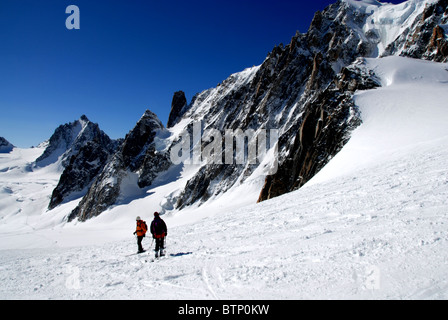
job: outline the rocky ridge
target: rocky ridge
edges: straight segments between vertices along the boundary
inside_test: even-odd
[[[0,137],[0,153],[8,153],[12,151],[14,147],[9,141],[2,137]]]
[[[167,151],[159,150],[158,139],[166,137],[167,132],[163,125],[154,113],[147,110],[131,131],[126,136],[122,144],[99,173],[95,180],[79,204],[72,212],[69,217],[69,220],[77,219],[83,221],[98,215],[106,209],[114,204],[126,202],[126,198],[144,194],[144,188],[151,185],[152,182],[160,172],[167,170],[171,164]],[[126,182],[126,189],[121,186]]]
[[[120,142],[112,140],[99,128],[98,124],[93,123],[84,115],[77,120],[73,122],[59,126],[49,140],[43,153],[35,162],[35,167],[42,167],[54,164],[61,168],[62,172],[60,179],[56,187],[53,191],[48,208],[51,210],[60,204],[83,195],[86,189],[91,183]]]
[[[373,72],[365,67],[362,57],[377,57],[391,55],[400,55],[441,62],[447,62],[446,42],[447,0],[409,1],[399,5],[384,4],[374,1],[341,0],[315,15],[308,31],[304,34],[297,32],[289,44],[276,46],[262,64],[232,75],[216,87],[197,94],[188,105],[183,91],[174,93],[168,125],[166,129],[154,113],[147,111],[98,173],[78,206],[71,214],[69,219],[85,220],[98,215],[108,208],[139,196],[145,196],[145,192],[159,175],[174,166],[169,157],[171,148],[180,140],[180,132],[192,133],[194,123],[200,123],[202,135],[200,140],[193,142],[190,152],[206,149],[211,141],[216,142],[214,132],[220,132],[223,138],[227,129],[255,133],[247,136],[247,143],[254,143],[262,130],[277,129],[279,134],[278,142],[269,145],[270,149],[276,148],[276,157],[265,162],[237,164],[212,163],[204,157],[196,172],[181,188],[170,193],[170,200],[176,209],[203,203],[250,178],[261,180],[259,202],[300,188],[320,170],[349,140],[351,131],[361,123],[353,97],[354,91],[372,89],[380,85]],[[278,170],[271,173],[272,161],[278,162]],[[214,150],[218,155],[223,161],[225,155],[221,150]],[[226,145],[223,140],[217,144]]]

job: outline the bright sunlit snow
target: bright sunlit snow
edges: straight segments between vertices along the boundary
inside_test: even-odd
[[[46,211],[50,195],[57,183],[58,175],[56,168],[32,168],[28,165],[39,156],[44,149],[15,149],[11,154],[0,154],[0,299],[329,299],[448,299],[448,293],[448,119],[448,73],[446,65],[397,57],[367,60],[367,64],[381,79],[383,88],[356,93],[355,101],[361,111],[363,122],[343,149],[312,181],[300,190],[256,205],[262,179],[253,177],[208,204],[178,212],[172,210],[170,199],[196,168],[175,168],[164,176],[165,181],[143,195],[111,209],[85,223],[65,223],[65,218],[76,205],[78,200],[63,205],[50,212]],[[168,228],[167,258],[151,263],[153,253],[149,250],[145,254],[128,256],[138,250],[133,234],[136,215],[151,222],[153,211],[163,209]],[[143,243],[145,248],[151,250],[151,240],[148,236]]]

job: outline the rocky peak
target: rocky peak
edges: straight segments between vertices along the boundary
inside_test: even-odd
[[[86,190],[108,159],[118,146],[119,142],[111,140],[104,132],[100,130],[98,124],[92,123],[84,114],[80,119],[68,124],[62,125],[57,128],[49,141],[48,145],[43,154],[36,161],[36,166],[45,166],[52,163],[60,162],[63,171],[57,186],[53,191],[48,208],[51,210],[60,204],[73,198],[74,195],[81,196]]]
[[[14,147],[9,141],[2,137],[0,137],[0,153],[8,153],[12,151]]]
[[[279,135],[277,160],[279,164],[277,173],[267,176],[264,170],[257,170],[260,164],[225,165],[219,164],[202,164],[182,189],[173,191],[171,201],[179,209],[192,204],[199,204],[241,183],[250,176],[252,181],[265,181],[260,196],[260,201],[300,188],[328,162],[350,138],[351,131],[361,123],[353,97],[354,91],[376,88],[379,84],[373,73],[363,68],[362,57],[377,57],[390,54],[400,54],[438,60],[437,51],[442,58],[445,51],[444,43],[446,36],[446,0],[411,0],[398,6],[371,0],[340,0],[316,14],[307,33],[295,33],[289,44],[276,46],[261,65],[231,75],[216,87],[196,94],[188,106],[184,93],[179,91],[174,94],[167,126],[171,127],[185,119],[187,124],[184,131],[190,132],[192,121],[200,121],[204,131],[209,128],[222,132],[227,129],[240,130],[278,129]],[[127,136],[122,146],[111,158],[71,216],[83,220],[100,213],[123,198],[123,181],[132,181],[132,187],[144,188],[150,186],[156,176],[171,166],[167,153],[176,137],[165,139],[165,148],[157,147],[167,131],[151,112],[147,112]],[[201,140],[201,148],[212,138],[204,135]]]
[[[259,197],[258,201],[263,201],[300,188],[314,176],[343,147],[350,137],[350,132],[355,128],[360,125],[361,121],[356,107],[353,101],[353,95],[356,90],[369,90],[380,86],[379,81],[372,72],[366,69],[362,59],[356,61],[351,65],[343,69],[329,86],[305,104],[303,118],[299,125],[292,130],[297,131],[294,135],[290,132],[283,137],[294,137],[293,143],[286,148],[287,157],[283,158],[276,173],[267,177]]]
[[[35,162],[38,167],[43,167],[59,161],[63,169],[70,163],[70,158],[74,155],[89,141],[96,140],[110,150],[114,148],[114,144],[108,136],[99,128],[98,124],[92,122],[84,115],[76,121],[59,126],[55,131],[48,141],[47,146],[42,155]]]
[[[412,25],[425,6],[419,2],[396,6],[372,0],[357,1],[351,0],[340,0],[315,14],[309,29],[306,34],[296,33],[289,44],[276,46],[268,55],[266,59],[246,81],[238,81],[238,76],[231,76],[215,89],[204,91],[200,100],[193,101],[185,117],[207,112],[203,119],[204,127],[249,129],[262,127],[277,128],[282,133],[278,144],[280,165],[278,174],[268,178],[260,196],[261,200],[299,188],[324,166],[332,156],[339,151],[348,139],[351,131],[360,123],[352,97],[355,90],[373,89],[379,85],[374,75],[362,69],[359,63],[352,65],[360,57],[377,57],[385,45],[392,41],[400,23]],[[178,201],[178,208],[200,201],[206,201],[211,195],[225,191],[235,183],[239,182],[243,172],[248,173],[255,170],[253,166],[216,166],[202,167],[187,184]],[[396,11],[400,13],[391,25],[392,40],[386,30],[381,28],[388,15]]]
[[[388,33],[395,35],[389,43],[385,43],[385,49],[380,56],[399,55],[419,59],[429,60],[439,62],[448,62],[448,39],[447,35],[448,13],[448,0],[410,0],[402,4],[390,8],[389,12],[385,9],[372,15],[379,27],[385,30],[391,29],[396,31]],[[383,25],[379,24],[387,13],[393,12],[390,10],[397,10],[393,19],[383,19]],[[382,38],[386,38],[383,33]],[[389,28],[386,23],[389,23]]]
[[[178,91],[174,93],[171,106],[171,110],[168,121],[167,126],[169,128],[175,125],[178,120],[182,115],[185,111],[185,109],[187,106],[187,100],[183,91]]]
[[[106,165],[101,169],[92,185],[89,188],[77,208],[72,211],[69,218],[71,220],[77,218],[82,221],[98,215],[112,205],[133,197],[141,195],[145,191],[142,189],[150,185],[159,173],[165,171],[170,167],[171,163],[167,152],[159,152],[157,149],[155,138],[165,132],[163,125],[156,115],[148,109],[143,115],[132,130],[127,134],[121,146],[110,158]],[[126,181],[126,186],[127,190],[122,189],[122,184]]]
[[[147,145],[152,143],[158,130],[163,130],[163,125],[156,115],[147,109],[136,125],[126,136],[121,148],[121,152],[123,157],[124,165],[130,167],[131,171],[136,170],[142,164],[142,159],[145,155]]]

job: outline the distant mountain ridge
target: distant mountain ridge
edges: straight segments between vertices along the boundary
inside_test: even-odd
[[[131,131],[126,136],[123,142],[98,175],[96,179],[79,205],[70,215],[69,220],[76,218],[80,220],[85,220],[98,215],[110,206],[116,203],[123,194],[133,192],[128,190],[122,190],[121,186],[124,181],[131,180],[134,184],[132,189],[136,190],[137,194],[142,193],[141,189],[149,186],[159,173],[168,169],[171,163],[166,153],[159,153],[157,149],[156,140],[157,135],[163,135],[165,132],[163,125],[154,113],[147,110]]]
[[[14,147],[14,145],[9,142],[9,141],[2,137],[0,137],[0,153],[8,153],[12,151]]]
[[[268,147],[276,149],[275,159],[267,158],[263,163],[236,165],[209,163],[201,163],[182,187],[171,190],[167,196],[172,207],[178,209],[204,202],[250,180],[259,186],[260,194],[258,201],[263,201],[297,189],[304,185],[336,155],[350,138],[350,133],[362,123],[352,97],[355,91],[373,89],[381,85],[372,70],[367,70],[362,58],[397,55],[446,63],[448,57],[447,44],[448,0],[410,0],[399,5],[385,4],[375,1],[340,0],[315,15],[307,33],[295,33],[288,45],[275,47],[261,65],[233,74],[216,87],[198,93],[188,104],[183,91],[174,94],[169,118],[166,129],[155,114],[148,109],[122,142],[113,142],[92,125],[85,116],[76,122],[59,127],[43,155],[35,161],[38,166],[48,165],[58,159],[65,169],[59,185],[55,190],[49,208],[53,208],[67,199],[75,196],[83,198],[69,216],[69,220],[78,219],[83,221],[100,214],[112,206],[137,196],[145,196],[145,191],[160,176],[174,167],[169,154],[184,132],[191,133],[194,123],[200,123],[203,135],[199,141],[192,141],[190,152],[197,148],[203,150],[214,138],[210,129],[223,133],[229,129],[256,133],[246,141],[253,144],[260,130],[277,129],[280,135],[277,143]],[[274,160],[278,162],[278,170],[270,175],[269,168]]]
[[[44,167],[53,164],[59,165],[62,170],[60,181],[57,186],[53,191],[48,208],[52,209],[64,202],[85,194],[87,188],[105,164],[109,157],[115,150],[120,142],[112,140],[102,131],[99,128],[98,124],[93,123],[83,114],[79,120],[59,126],[50,138],[42,155],[36,159],[35,166],[40,167]]]

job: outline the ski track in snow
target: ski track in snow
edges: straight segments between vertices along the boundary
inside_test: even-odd
[[[400,116],[398,120],[383,110],[384,117],[375,117],[375,108],[363,114],[373,121],[366,121],[340,153],[308,184],[301,189],[266,202],[229,209],[232,197],[226,198],[226,206],[204,205],[196,210],[201,218],[194,218],[196,211],[167,214],[164,218],[168,225],[167,256],[152,262],[151,239],[145,237],[143,245],[148,251],[144,254],[128,256],[137,250],[136,242],[132,235],[137,208],[144,208],[152,200],[138,199],[124,208],[116,208],[86,224],[60,226],[64,206],[54,212],[32,212],[28,207],[34,203],[23,193],[23,202],[16,201],[18,193],[31,189],[38,199],[52,191],[25,184],[16,186],[11,183],[16,177],[10,169],[4,168],[5,156],[0,159],[0,172],[9,179],[0,182],[0,236],[3,243],[0,252],[0,299],[304,299],[448,299],[448,133],[445,125],[432,132],[433,124],[448,120],[445,106],[447,101],[446,76],[436,64],[396,58],[375,63],[394,66],[402,72],[393,78],[383,77],[389,86],[406,82],[407,87],[390,98],[397,100],[386,102],[378,98],[391,91],[386,88],[376,90],[368,100],[362,92],[359,100],[365,112],[376,105],[376,101],[387,104]],[[403,94],[413,88],[419,94],[405,102],[410,105],[420,94],[424,100],[424,85],[439,88],[439,105],[427,105],[427,116],[421,122],[422,108],[400,104]],[[412,137],[403,148],[381,149],[397,135],[397,142],[408,134]],[[436,69],[430,72],[434,76],[410,77],[408,71],[430,70],[426,66]],[[9,214],[12,200],[23,212]],[[37,177],[24,174],[20,181],[36,181]],[[415,130],[424,133],[423,138],[414,142]],[[242,193],[238,190],[233,197],[240,201]],[[383,130],[390,130],[384,139],[375,139],[385,134]],[[351,167],[340,172],[341,163]],[[58,182],[49,178],[47,186]],[[353,159],[354,149],[360,157]],[[407,108],[418,111],[406,113]],[[109,225],[105,221],[116,221]]]

